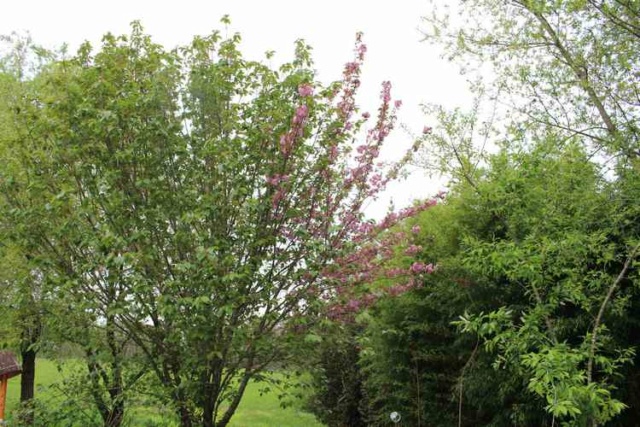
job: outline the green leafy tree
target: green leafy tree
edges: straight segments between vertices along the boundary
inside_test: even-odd
[[[43,315],[46,304],[42,286],[43,281],[42,272],[27,253],[9,239],[11,224],[0,219],[0,258],[2,265],[0,280],[2,284],[2,295],[0,303],[0,315],[4,320],[1,346],[8,346],[17,350],[21,357],[22,367],[20,400],[22,404],[21,413],[22,422],[32,424],[31,402],[35,393],[36,356],[41,347],[45,320]],[[10,104],[22,96],[21,81],[26,74],[37,68],[39,63],[47,58],[52,54],[36,46],[28,36],[13,34],[0,37],[1,48],[9,46],[8,52],[0,58],[0,133],[0,158],[5,159],[10,149],[9,142],[18,134]],[[0,201],[0,211],[6,212],[11,206]]]
[[[633,239],[620,234],[619,226],[627,215],[610,195],[611,189],[602,190],[595,166],[588,162],[584,153],[575,145],[561,151],[550,146],[552,141],[528,153],[497,156],[493,162],[489,180],[479,186],[479,193],[490,204],[483,207],[496,216],[498,227],[490,238],[469,236],[466,240],[465,266],[472,272],[512,286],[521,286],[530,303],[520,306],[507,306],[480,316],[463,316],[460,325],[467,331],[472,331],[487,339],[486,345],[500,354],[495,364],[514,364],[520,366],[530,390],[547,399],[547,410],[559,419],[571,419],[579,425],[588,421],[605,422],[621,412],[625,405],[611,396],[623,363],[628,362],[633,353],[624,342],[613,340],[604,327],[604,316],[623,316],[637,296],[635,290],[621,285],[629,280],[630,265],[635,254]],[[614,292],[619,297],[612,301]]]
[[[633,237],[629,241],[627,198],[618,196],[615,183],[605,183],[577,143],[559,149],[553,139],[539,143],[532,150],[503,151],[487,158],[487,166],[453,187],[443,204],[410,221],[407,227],[419,226],[421,232],[413,237],[413,244],[421,249],[412,253],[399,252],[397,262],[438,261],[436,274],[425,277],[423,286],[399,297],[381,300],[370,310],[367,331],[361,341],[361,365],[364,369],[373,423],[384,424],[391,410],[399,410],[407,420],[416,425],[438,419],[445,424],[474,425],[548,425],[562,421],[576,425],[611,420],[632,402],[624,376],[635,371],[628,362],[634,358],[632,338],[625,323],[634,322],[638,293],[633,284],[637,273],[633,261]],[[457,335],[452,323],[473,334],[469,337]]]
[[[398,411],[406,422],[415,425],[512,425],[516,419],[521,424],[541,424],[545,418],[543,408],[527,395],[525,381],[508,370],[494,371],[491,365],[493,357],[475,337],[459,334],[452,323],[465,311],[495,309],[523,298],[516,288],[509,290],[481,274],[473,274],[463,265],[465,236],[474,235],[478,236],[491,235],[492,222],[484,219],[491,217],[479,209],[474,186],[464,181],[453,188],[441,204],[408,221],[404,227],[418,231],[412,234],[410,245],[397,252],[394,267],[420,262],[438,262],[435,273],[425,277],[418,288],[404,294],[379,301],[365,316],[367,327],[360,340],[361,349],[360,366],[364,373],[370,425],[386,425],[390,412]],[[480,182],[477,173],[473,182]]]
[[[45,273],[48,291],[57,297],[60,332],[86,350],[91,392],[105,425],[121,425],[128,391],[145,369],[156,375],[166,398],[174,405],[182,425],[227,426],[249,382],[270,366],[288,363],[289,331],[303,324],[333,292],[323,273],[349,246],[362,227],[360,207],[394,177],[398,169],[382,170],[376,161],[381,146],[393,126],[397,106],[391,102],[390,83],[383,84],[380,109],[371,123],[367,112],[360,115],[354,99],[359,84],[360,68],[366,49],[358,37],[354,60],[346,65],[342,81],[324,87],[316,81],[307,45],[298,41],[294,60],[276,69],[243,58],[238,49],[239,35],[223,40],[217,32],[207,37],[196,37],[191,45],[170,52],[152,42],[136,23],[130,36],[105,36],[97,54],[86,43],[73,58],[50,63],[24,85],[28,92],[12,106],[20,133],[12,141],[1,183],[12,231],[11,238],[35,258]],[[132,344],[146,362],[139,372],[127,370],[125,351]],[[367,128],[365,140],[356,144],[360,129]]]
[[[638,157],[638,97],[637,74],[640,9],[636,1],[610,1],[580,0],[576,1],[518,0],[503,2],[491,0],[476,0],[457,3],[454,7],[460,19],[450,19],[451,14],[436,5],[432,15],[425,18],[427,38],[442,46],[447,57],[459,63],[465,72],[481,71],[484,76],[491,76],[483,87],[500,101],[515,127],[531,136],[535,131],[540,136],[550,129],[559,134],[561,139],[579,136],[592,147],[590,151],[603,150],[621,160]]]
[[[637,96],[638,6],[635,2],[601,1],[496,1],[460,2],[461,21],[453,21],[437,10],[427,19],[429,39],[444,46],[445,55],[459,63],[464,72],[478,71],[489,79],[476,87],[481,95],[490,94],[506,132],[493,138],[503,150],[501,155],[492,159],[486,176],[469,173],[476,171],[479,144],[466,139],[434,138],[435,146],[444,159],[458,164],[453,175],[474,187],[470,194],[477,193],[477,218],[486,218],[488,235],[467,235],[465,265],[472,275],[523,289],[522,297],[478,317],[464,317],[461,326],[486,338],[490,351],[499,351],[498,365],[512,368],[520,378],[528,378],[528,388],[546,399],[548,413],[575,425],[593,425],[610,420],[624,408],[614,394],[634,408],[634,387],[623,378],[635,371],[627,362],[634,357],[630,349],[634,342],[628,326],[635,323],[637,298],[634,286],[638,230],[636,226],[638,216],[636,179],[638,163]],[[472,134],[478,120],[469,126],[456,115],[444,115],[445,130],[461,124]],[[633,409],[629,409],[626,420],[634,419]]]

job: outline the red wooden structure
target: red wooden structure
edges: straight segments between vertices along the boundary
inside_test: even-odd
[[[0,425],[4,424],[7,387],[9,379],[20,374],[22,370],[16,358],[13,353],[6,351],[0,351]]]

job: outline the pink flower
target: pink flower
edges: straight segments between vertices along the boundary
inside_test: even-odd
[[[360,233],[367,234],[373,231],[374,230],[374,226],[372,223],[368,222],[363,222],[358,225],[358,227],[357,231]]]
[[[366,54],[367,48],[365,44],[359,44],[357,48],[358,55],[359,59],[363,59],[365,52]]]
[[[369,119],[370,117],[370,113],[368,112],[364,112],[362,115],[363,118],[365,119]]]
[[[408,255],[414,255],[418,253],[422,250],[422,247],[418,245],[411,245],[405,250],[405,254]]]
[[[414,225],[411,230],[413,234],[417,234],[421,231],[421,227],[418,225]]]
[[[289,153],[291,146],[292,143],[291,138],[289,134],[285,134],[280,137],[280,147],[282,154],[286,155]]]
[[[296,110],[294,119],[294,123],[301,123],[308,115],[308,107],[305,105],[299,105]]]
[[[400,100],[396,100],[394,104],[395,108],[400,108],[402,105],[402,101]]]
[[[432,133],[432,128],[427,126],[424,126],[422,133],[426,135]]]
[[[301,85],[298,88],[298,93],[301,97],[305,97],[312,96],[313,94],[313,88],[310,84],[306,83]]]
[[[345,65],[345,75],[349,75],[357,73],[357,72],[359,69],[359,64],[356,62],[350,62]]]
[[[434,268],[432,264],[425,265],[424,263],[416,262],[415,262],[410,266],[410,271],[415,274],[425,273],[429,273],[433,272]]]
[[[381,93],[381,97],[384,103],[388,103],[390,101],[391,97],[390,90],[391,92],[391,84],[389,81],[385,81],[381,84],[383,88]]]

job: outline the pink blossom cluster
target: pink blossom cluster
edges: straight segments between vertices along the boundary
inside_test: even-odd
[[[339,147],[338,149],[337,145],[334,144],[330,146],[329,151],[329,159],[330,163],[333,163],[337,159],[340,152]]]
[[[302,124],[307,117],[309,112],[308,106],[303,104],[299,106],[298,106],[295,113],[293,120],[294,124],[298,125]]]
[[[342,321],[348,321],[352,320],[354,314],[366,308],[371,306],[379,299],[379,295],[373,294],[365,294],[361,298],[348,300],[345,304],[335,304],[328,306],[327,314],[329,318]]]
[[[280,205],[280,203],[284,200],[286,195],[286,191],[283,187],[279,187],[274,194],[272,200],[272,209],[275,213],[278,209]]]
[[[328,315],[333,318],[347,321],[357,312],[373,304],[383,295],[397,296],[422,285],[421,276],[435,272],[434,264],[415,261],[408,267],[387,267],[386,261],[392,259],[396,253],[395,248],[405,246],[404,253],[409,256],[416,256],[423,250],[422,246],[408,242],[409,236],[403,232],[390,232],[390,228],[400,221],[413,216],[436,204],[437,199],[430,199],[395,213],[391,213],[382,221],[375,225],[371,222],[359,222],[355,230],[360,234],[352,240],[358,243],[359,247],[344,257],[337,259],[335,264],[323,272],[324,279],[334,284],[337,300],[331,299]],[[397,283],[372,293],[368,292],[362,293],[362,289],[379,279],[393,280]],[[420,232],[420,225],[413,225],[410,230],[414,236]]]
[[[349,76],[358,73],[360,68],[360,63],[355,61],[354,62],[350,62],[345,65],[344,76]]]
[[[391,82],[387,81],[384,81],[382,85],[382,93],[381,93],[384,103],[387,104],[390,102],[391,98]]]
[[[355,165],[348,170],[345,181],[345,187],[350,188],[357,188],[364,198],[374,197],[384,189],[389,181],[390,177],[383,177],[380,163],[376,161],[380,153],[380,149],[383,142],[393,128],[395,120],[395,111],[389,115],[389,103],[391,99],[390,92],[391,86],[389,82],[384,82],[381,94],[381,105],[376,125],[367,132],[367,137],[365,143],[356,147],[356,155],[354,159]],[[370,117],[369,112],[362,115],[366,119]]]
[[[353,319],[353,315],[358,312],[373,305],[382,297],[386,295],[395,297],[422,286],[422,282],[419,278],[411,277],[405,282],[399,282],[376,292],[370,292],[360,296],[357,298],[353,296],[347,299],[345,303],[337,303],[331,304],[328,308],[327,314],[330,318],[343,321],[349,321]],[[410,269],[413,274],[430,274],[435,270],[434,266],[430,264],[414,263]],[[386,272],[393,277],[399,277],[402,273],[406,274],[406,270],[400,269],[393,269]],[[344,290],[338,293],[345,295]]]
[[[285,163],[290,157],[297,142],[301,142],[310,112],[308,104],[299,104],[296,108],[293,116],[291,120],[291,127],[287,132],[280,136],[279,144],[280,152]],[[289,169],[279,174],[275,174],[265,178],[267,183],[272,186],[278,187],[281,183],[288,181],[291,170],[293,165],[289,164]],[[272,210],[276,212],[281,202],[286,196],[286,190],[280,186],[274,194],[272,200]],[[302,98],[312,96],[313,92],[313,87],[309,84],[303,84],[298,87],[298,93]]]
[[[292,121],[291,129],[280,137],[280,149],[281,153],[285,158],[289,156],[297,140],[301,138],[304,134],[304,130],[309,113],[309,107],[305,104],[300,104],[296,109]]]
[[[360,31],[356,36],[356,48],[357,56],[360,61],[364,60],[365,52],[366,54],[367,49],[366,45],[362,43],[362,34]]]
[[[418,281],[412,280],[410,282],[404,283],[394,285],[388,288],[387,291],[388,295],[393,296],[398,296],[418,287],[417,282]]]
[[[293,145],[295,141],[294,134],[293,134],[289,132],[280,137],[280,150],[283,155],[283,156],[287,157],[290,153],[293,147]]]
[[[411,244],[405,251],[405,254],[410,256],[415,255],[422,251],[422,247],[423,246]]]
[[[368,235],[373,231],[375,227],[373,223],[368,221],[363,221],[365,222],[359,222],[356,227],[356,233],[360,235]]]
[[[434,269],[433,265],[431,264],[426,264],[419,262],[415,262],[410,266],[410,271],[415,274],[428,273],[432,273]]]
[[[350,168],[345,178],[345,188],[357,188],[363,198],[376,198],[379,193],[385,189],[388,183],[398,173],[394,172],[387,174],[383,173],[383,164],[376,161],[379,155],[382,144],[393,128],[395,122],[397,109],[402,105],[401,101],[395,101],[393,110],[390,108],[391,96],[391,82],[383,82],[380,98],[382,103],[378,111],[378,117],[375,126],[368,130],[365,143],[356,147],[355,165]],[[365,121],[371,116],[366,112],[362,115]]]
[[[366,47],[358,34],[354,60],[345,65],[343,81],[334,96],[313,98],[314,87],[306,82],[297,88],[299,99],[290,120],[289,129],[280,136],[278,157],[265,178],[267,197],[271,197],[273,218],[277,219],[274,231],[278,236],[278,245],[273,248],[274,258],[287,260],[299,250],[326,251],[326,262],[315,266],[314,273],[300,276],[300,289],[305,289],[309,298],[324,298],[329,306],[329,312],[335,315],[356,312],[371,305],[383,295],[398,295],[421,284],[420,275],[433,273],[433,265],[416,262],[406,268],[389,268],[387,261],[396,256],[399,249],[409,256],[419,255],[423,247],[411,243],[411,234],[390,230],[393,226],[435,204],[436,200],[430,200],[388,215],[381,222],[363,221],[362,208],[367,199],[376,197],[398,170],[393,168],[389,174],[378,160],[382,144],[394,127],[397,109],[401,107],[401,101],[392,101],[390,82],[384,82],[380,94],[380,106],[375,120],[367,131],[365,141],[351,152],[349,145],[358,131],[372,115],[366,112],[356,119],[356,92],[360,85],[361,66],[366,52]],[[310,120],[311,109],[322,102],[329,102],[333,115],[330,123],[323,125]],[[393,285],[375,292],[363,292],[366,286],[380,279],[392,281]],[[415,227],[410,231],[414,234],[420,233]],[[306,139],[311,132],[314,136]]]
[[[356,40],[356,49],[355,47],[356,56],[354,60],[346,64],[344,69],[343,76],[342,94],[341,99],[338,103],[338,111],[345,125],[350,124],[350,118],[355,110],[356,106],[355,101],[355,94],[360,85],[360,76],[362,64],[367,50],[366,46],[362,41],[362,34],[358,33]]]
[[[313,95],[313,90],[314,92],[313,86],[307,83],[303,84],[298,87],[298,92],[299,96],[304,97],[309,97]]]

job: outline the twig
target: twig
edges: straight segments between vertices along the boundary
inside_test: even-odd
[[[640,247],[640,243],[638,243],[629,255],[616,279],[610,287],[605,298],[602,303],[596,317],[591,338],[591,342],[587,367],[587,383],[592,383],[593,363],[597,343],[598,329],[606,308],[616,289],[625,276]]]

